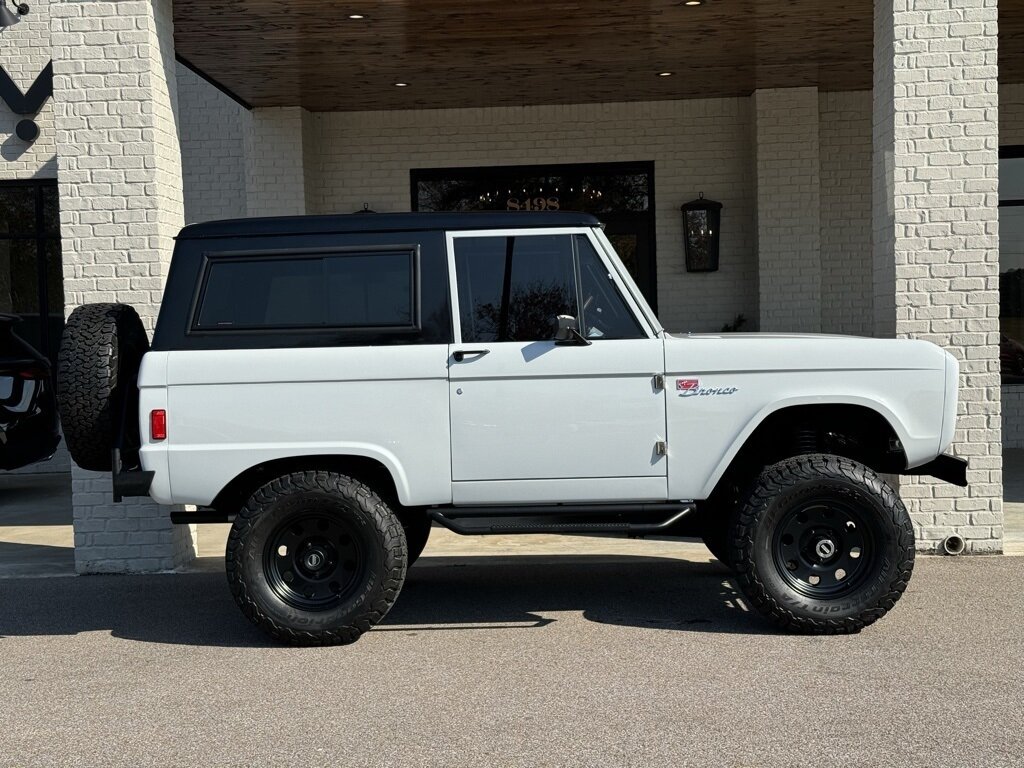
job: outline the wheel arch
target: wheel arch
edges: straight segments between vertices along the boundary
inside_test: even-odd
[[[815,398],[797,398],[770,404],[751,419],[730,446],[705,485],[703,497],[707,499],[722,492],[722,488],[751,471],[791,456],[819,452],[833,452],[861,462],[879,472],[898,473],[907,468],[906,437],[905,430],[896,415],[881,403],[863,398],[851,397],[825,402]],[[846,440],[839,440],[829,435],[843,436]]]
[[[395,463],[385,463],[381,456],[351,453],[347,454],[316,454],[289,456],[265,460],[249,467],[237,475],[219,491],[210,506],[228,515],[234,514],[257,488],[276,477],[293,472],[317,470],[339,472],[364,482],[389,502],[404,506],[408,499],[408,485],[404,474]]]

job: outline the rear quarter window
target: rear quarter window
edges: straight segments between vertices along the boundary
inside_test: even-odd
[[[420,331],[419,251],[415,245],[383,248],[332,249],[328,251],[263,254],[240,253],[211,255],[206,258],[195,308],[192,315],[191,332],[214,332],[319,329]]]

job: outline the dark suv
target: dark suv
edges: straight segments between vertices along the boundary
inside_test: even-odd
[[[49,360],[14,333],[14,325],[21,320],[17,315],[0,314],[0,470],[11,470],[48,458],[53,454],[60,440],[58,416]]]

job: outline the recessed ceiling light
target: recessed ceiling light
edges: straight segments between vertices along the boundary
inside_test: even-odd
[[[401,82],[397,82],[393,84],[397,87],[407,87],[409,83]]]
[[[703,4],[704,0],[685,0],[684,5],[689,6],[698,6]]]
[[[668,77],[673,75],[674,73],[670,71],[666,71],[662,72],[659,72],[658,75],[660,77]]]
[[[347,18],[354,20],[360,20],[365,19],[365,16],[361,14],[350,14]]]

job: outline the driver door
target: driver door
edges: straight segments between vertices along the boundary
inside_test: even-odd
[[[605,264],[586,233],[546,229],[455,233],[448,235],[449,257],[456,321],[456,343],[450,348],[449,363],[453,497],[455,503],[496,503],[629,500],[659,500],[667,497],[665,394],[654,378],[664,372],[663,344],[625,301],[616,273]],[[575,317],[579,332],[573,339],[555,340],[558,315]]]

